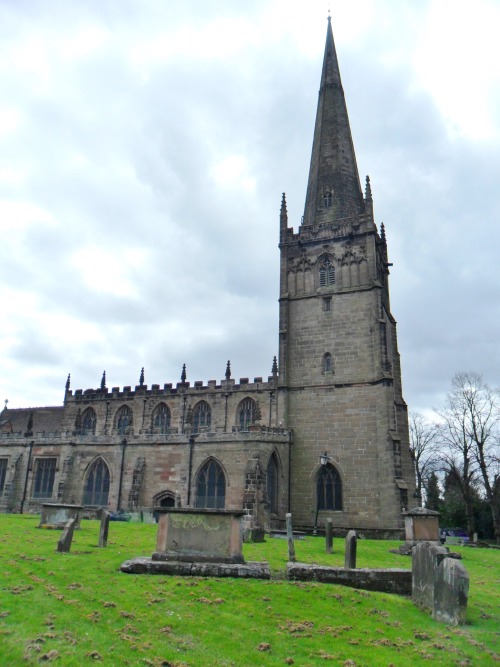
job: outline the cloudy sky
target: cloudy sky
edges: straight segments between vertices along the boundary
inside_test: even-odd
[[[499,0],[343,0],[299,2],[294,0],[210,0],[0,0],[0,399],[9,398],[9,407],[61,404],[67,373],[71,373],[73,389],[97,387],[104,369],[110,386],[136,385],[143,365],[148,383],[178,382],[184,361],[190,381],[220,379],[230,358],[234,377],[268,375],[277,350],[278,282],[278,220],[281,192],[287,193],[290,226],[297,228],[302,215],[329,5],[361,178],[370,174],[377,221],[386,225],[390,253],[392,310],[398,322],[405,397],[412,410],[427,410],[440,403],[455,372],[474,370],[495,386],[500,383],[500,193],[500,63]]]

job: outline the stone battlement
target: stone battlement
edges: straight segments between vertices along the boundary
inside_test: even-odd
[[[121,399],[125,398],[163,396],[174,396],[178,394],[198,394],[202,392],[225,392],[242,391],[246,392],[266,389],[270,390],[274,388],[274,379],[271,374],[265,382],[262,377],[255,377],[252,383],[248,378],[240,378],[238,384],[235,379],[221,380],[219,384],[214,380],[209,380],[206,385],[201,381],[195,381],[193,386],[188,382],[178,382],[175,387],[170,383],[165,383],[162,388],[159,384],[152,384],[150,388],[146,385],[136,385],[134,389],[130,386],[119,387],[91,389],[66,390],[65,401],[77,401]]]

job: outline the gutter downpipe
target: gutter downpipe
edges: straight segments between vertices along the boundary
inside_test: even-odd
[[[288,445],[289,445],[288,468],[288,508],[287,512],[291,514],[291,464],[292,454],[291,456],[292,448],[292,432],[289,428],[289,440]]]
[[[35,441],[30,441],[29,446],[29,452],[27,466],[24,486],[23,495],[20,507],[20,514],[23,514],[24,506],[26,498],[28,481],[32,455],[32,449]]]
[[[192,436],[190,436],[189,441],[190,448],[189,451],[189,456],[188,479],[187,502],[187,506],[189,507],[191,503],[191,485],[192,471],[193,451],[195,442],[195,438]]]
[[[119,487],[118,491],[117,510],[119,512],[121,508],[122,488],[124,470],[125,452],[127,442],[126,437],[122,439],[122,453],[120,469]]]

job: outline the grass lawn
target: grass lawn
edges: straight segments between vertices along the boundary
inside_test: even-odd
[[[245,560],[268,560],[273,572],[273,581],[257,581],[170,577],[122,574],[118,568],[124,560],[137,556],[150,556],[155,548],[157,526],[111,522],[107,549],[97,549],[99,522],[83,521],[81,530],[75,532],[71,553],[62,555],[54,551],[61,532],[37,529],[39,516],[0,515],[0,667],[32,665],[49,662],[66,667],[95,664],[113,666],[192,667],[293,665],[304,667],[326,664],[354,667],[436,665],[481,666],[500,664],[500,551],[457,547],[471,576],[467,626],[453,628],[436,623],[407,598],[328,585],[293,583],[283,580],[288,551],[286,540],[268,539],[264,544],[244,545]],[[410,567],[410,558],[388,553],[398,542],[359,540],[357,550],[359,567]],[[343,565],[344,540],[334,539],[334,554],[326,555],[322,537],[310,537],[296,542],[297,561],[330,565]]]

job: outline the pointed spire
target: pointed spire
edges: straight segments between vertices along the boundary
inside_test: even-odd
[[[282,193],[281,207],[280,212],[280,227],[286,229],[288,226],[288,216],[287,211],[286,198],[285,193]]]
[[[371,202],[372,200],[372,195],[370,179],[369,175],[366,176],[365,193],[365,200]]]
[[[106,388],[106,371],[103,371],[103,373],[100,386],[101,390],[105,390]]]
[[[278,373],[277,357],[275,356],[273,357],[272,372],[273,376],[276,376]]]
[[[141,387],[144,386],[144,379],[145,381],[144,372],[144,367],[141,368],[141,369],[139,381],[139,384]]]
[[[67,393],[70,389],[70,374],[68,374],[65,386],[65,390]]]
[[[26,436],[31,435],[32,435],[33,431],[33,411],[30,411],[27,424],[27,430],[25,434]]]
[[[384,244],[386,244],[386,239],[385,226],[383,222],[382,222],[380,226],[380,233],[381,239]]]
[[[228,360],[227,363],[226,367],[225,376],[226,380],[230,380],[231,378],[231,373],[230,360]]]
[[[181,377],[181,381],[183,384],[185,383],[187,378],[186,369],[186,364],[184,363],[182,367]]]
[[[335,222],[341,219],[362,213],[364,209],[363,197],[361,189],[345,100],[331,25],[331,18],[328,16],[328,24],[316,119],[303,224],[310,225]]]

